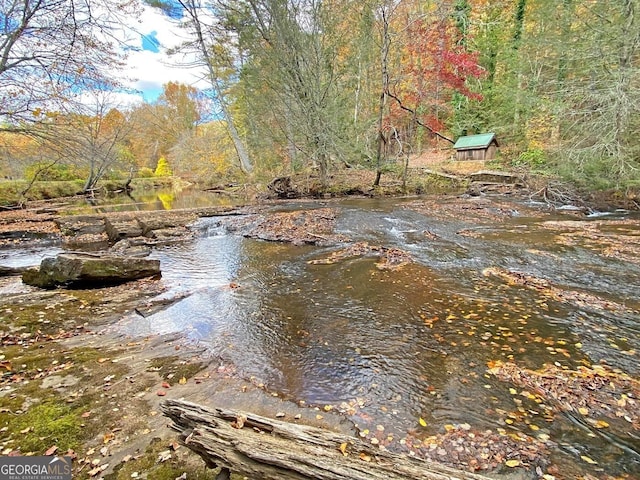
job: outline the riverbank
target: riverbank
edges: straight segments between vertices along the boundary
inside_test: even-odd
[[[447,193],[481,195],[485,193],[495,193],[524,195],[548,204],[550,208],[572,205],[587,209],[603,211],[615,209],[640,210],[640,190],[627,188],[620,190],[594,190],[564,182],[555,177],[526,170],[506,168],[501,163],[493,161],[456,161],[436,152],[428,152],[420,156],[412,157],[406,167],[399,164],[385,170],[379,185],[374,187],[376,171],[360,168],[336,168],[323,185],[314,170],[272,178],[255,178],[243,179],[238,183],[219,184],[201,179],[185,179],[171,177],[136,178],[131,182],[132,196],[139,196],[158,188],[179,191],[187,188],[210,192],[246,203],[254,203],[275,198],[328,198],[358,195],[377,197]],[[55,199],[63,201],[67,198],[78,195],[82,188],[82,180],[65,182],[35,182],[26,195],[22,194],[28,184],[24,181],[0,181],[0,209],[9,209]],[[123,182],[110,180],[101,182],[94,193],[97,197],[110,195],[122,191]]]
[[[317,412],[300,408],[264,392],[264,385],[255,385],[234,375],[233,366],[224,364],[178,335],[125,338],[112,329],[112,325],[123,317],[133,316],[142,322],[145,315],[166,307],[166,302],[154,300],[164,288],[158,280],[143,280],[121,286],[89,290],[68,290],[42,291],[22,285],[18,278],[1,278],[2,298],[0,308],[3,326],[0,349],[3,369],[0,392],[0,444],[4,455],[48,454],[69,455],[74,458],[74,478],[130,479],[135,477],[172,480],[187,472],[187,478],[214,479],[214,472],[205,472],[199,458],[177,443],[177,436],[166,428],[167,420],[160,414],[159,403],[164,399],[183,398],[215,405],[232,404],[271,417],[283,411],[291,421],[298,414],[299,422],[307,422],[333,429],[340,428],[340,419],[323,413],[323,422],[316,419]]]

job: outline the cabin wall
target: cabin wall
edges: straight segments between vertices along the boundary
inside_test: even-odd
[[[472,150],[460,150],[456,152],[456,160],[485,160],[485,156],[486,152],[485,149],[474,149]]]
[[[456,151],[456,160],[490,160],[495,158],[497,151],[497,146],[495,143],[491,143],[487,148],[472,149],[464,150],[460,150]]]

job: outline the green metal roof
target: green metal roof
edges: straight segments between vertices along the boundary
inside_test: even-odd
[[[453,148],[457,150],[463,150],[479,148],[484,148],[488,147],[495,138],[495,133],[486,133],[484,134],[479,134],[467,136],[459,137],[455,144]]]

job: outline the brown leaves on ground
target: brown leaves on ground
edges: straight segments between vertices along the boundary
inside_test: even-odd
[[[495,432],[491,430],[479,431],[470,429],[469,425],[448,426],[447,432],[421,439],[409,436],[400,441],[401,446],[408,451],[410,455],[419,457],[431,461],[470,471],[493,471],[503,464],[533,468],[544,470],[548,463],[548,442],[544,442],[523,434],[515,433]]]
[[[412,257],[405,251],[395,248],[380,246],[370,245],[366,242],[358,242],[345,248],[333,253],[328,257],[309,261],[308,264],[333,264],[350,257],[363,256],[376,256],[380,258],[376,264],[379,269],[388,269],[392,270],[397,269],[413,261]]]
[[[310,210],[272,213],[259,220],[244,236],[248,237],[271,241],[288,242],[298,245],[307,244],[328,244],[345,240],[342,236],[334,234],[336,215],[336,210],[329,208],[319,208]]]
[[[483,270],[482,274],[486,277],[496,277],[504,281],[509,285],[514,286],[522,286],[539,292],[549,298],[556,301],[571,304],[583,308],[595,309],[623,313],[639,313],[621,304],[609,300],[605,300],[589,293],[572,290],[566,290],[556,286],[546,279],[539,278],[529,274],[507,270],[497,267],[491,267]]]
[[[0,246],[7,246],[12,245],[26,241],[32,241],[37,238],[59,235],[59,227],[53,222],[54,215],[49,212],[41,212],[34,210],[28,210],[16,209],[18,210],[0,211]]]
[[[606,428],[610,425],[597,417],[604,417],[623,423],[626,428],[629,424],[635,430],[640,430],[640,410],[639,406],[640,390],[640,381],[620,371],[599,365],[590,367],[580,366],[576,371],[545,364],[540,370],[532,370],[518,367],[515,363],[497,361],[490,364],[488,372],[503,381],[510,382],[539,396],[557,411],[570,411],[582,415],[590,425],[596,428]]]

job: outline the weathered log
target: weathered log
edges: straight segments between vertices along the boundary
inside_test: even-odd
[[[219,466],[248,477],[270,480],[484,480],[488,477],[457,470],[430,462],[389,452],[375,447],[356,437],[314,427],[280,421],[249,413],[220,408],[209,408],[182,400],[167,400],[161,407],[165,415],[173,421],[172,428],[180,433],[180,439],[184,445],[202,457],[207,465],[213,468]]]

